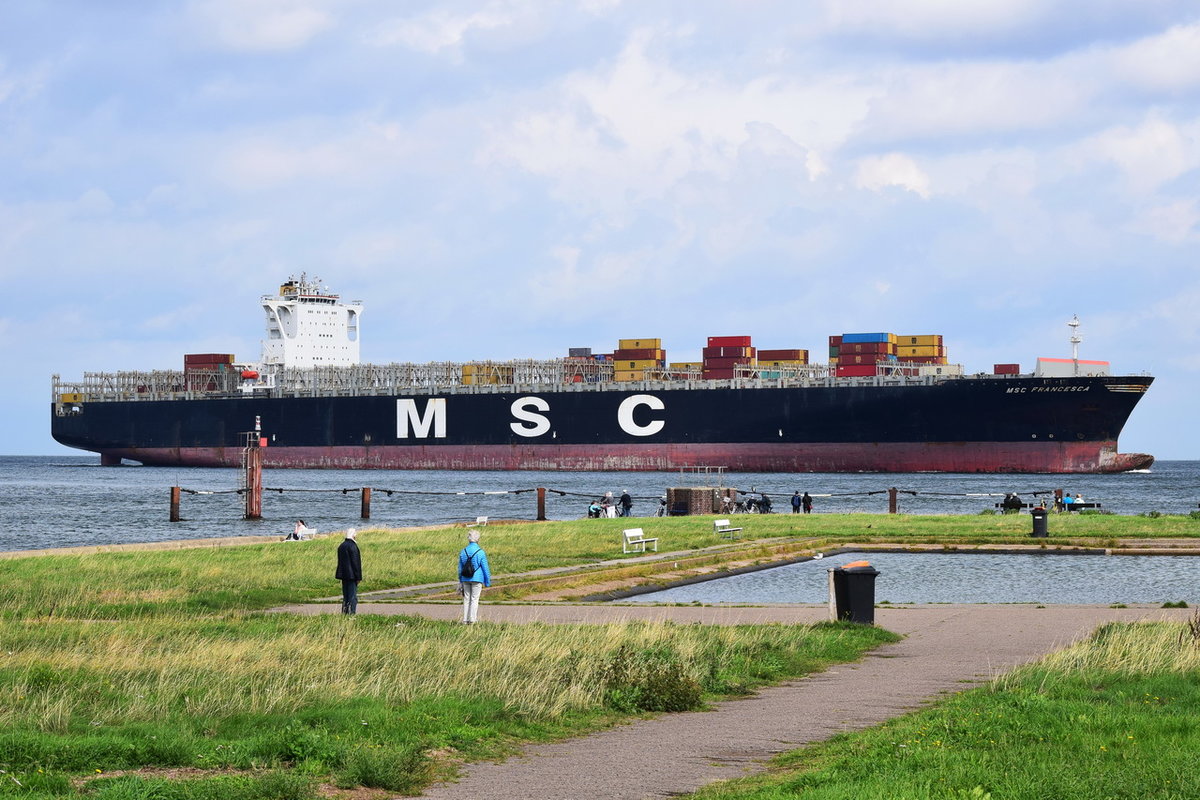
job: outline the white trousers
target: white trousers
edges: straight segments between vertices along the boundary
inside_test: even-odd
[[[479,601],[483,585],[481,582],[469,582],[465,581],[460,583],[462,591],[463,605],[463,617],[462,622],[467,623],[475,623],[477,619]]]

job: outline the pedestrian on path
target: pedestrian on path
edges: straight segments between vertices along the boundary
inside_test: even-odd
[[[362,578],[362,570],[360,552],[356,542],[356,530],[352,528],[346,531],[344,540],[339,546],[337,552],[337,569],[334,577],[342,581],[342,614],[356,615],[357,599],[357,587]]]
[[[630,517],[633,502],[628,490],[623,490],[623,491],[619,499],[620,511],[620,517]]]
[[[482,588],[490,585],[490,570],[486,554],[479,544],[480,534],[479,530],[471,529],[468,533],[468,544],[459,552],[459,592],[463,600],[463,624],[474,624],[477,620],[478,606]]]

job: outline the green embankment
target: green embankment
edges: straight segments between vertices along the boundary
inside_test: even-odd
[[[647,712],[701,708],[708,698],[731,695],[859,657],[863,651],[896,638],[885,631],[847,625],[723,627],[663,624],[461,626],[408,617],[300,617],[260,612],[276,604],[337,593],[333,572],[335,538],[308,542],[181,550],[148,550],[4,559],[0,570],[0,796],[136,798],[299,798],[319,796],[321,784],[411,792],[453,769],[456,761],[495,757],[525,742],[561,738]],[[491,527],[485,536],[495,571],[505,573],[612,557],[615,528],[568,524]],[[452,580],[460,531],[363,532],[360,538],[368,578],[363,590]],[[680,548],[710,543],[711,523],[671,523]]]
[[[1005,676],[988,686],[948,698],[934,707],[896,719],[878,727],[781,756],[768,774],[709,787],[694,796],[706,800],[778,800],[801,797],[805,800],[927,800],[950,798],[966,800],[1097,800],[1189,800],[1200,797],[1200,774],[1193,766],[1200,743],[1200,615],[1189,625],[1164,623],[1112,624],[1101,628],[1089,640]]]
[[[321,794],[320,784],[410,792],[449,771],[458,760],[494,757],[526,742],[551,739],[601,727],[634,713],[701,707],[706,698],[734,694],[850,659],[894,636],[858,626],[494,625],[460,626],[406,617],[297,617],[259,612],[274,605],[334,594],[334,538],[308,542],[176,550],[144,550],[2,559],[0,570],[0,796],[131,798],[308,798]],[[1197,707],[1196,670],[1180,674],[1148,661],[1140,673],[1055,663],[905,720],[832,743],[814,771],[810,763],[780,780],[836,784],[846,779],[876,780],[868,764],[894,763],[893,781],[908,780],[914,796],[956,796],[960,788],[1016,797],[1040,780],[1067,776],[1054,768],[1058,758],[1086,766],[1121,757],[1157,787],[1191,787],[1162,797],[1197,796],[1188,776],[1156,759],[1139,759],[1143,741],[1183,759],[1196,746],[1196,724],[1178,709]],[[808,537],[825,545],[841,542],[1028,543],[1028,517],[919,517],[874,515],[739,517],[746,538]],[[620,558],[620,520],[490,526],[484,540],[499,578],[529,570]],[[451,580],[463,530],[362,532],[366,591]],[[1051,545],[1200,535],[1196,519],[1064,515],[1051,520]],[[637,519],[667,552],[714,545],[710,518]],[[1117,772],[1106,768],[1107,778],[1079,783],[1091,791],[1054,796],[1120,796]],[[839,797],[896,797],[885,781]],[[957,767],[939,760],[968,744],[980,750]],[[1055,752],[1037,738],[1068,742]]]

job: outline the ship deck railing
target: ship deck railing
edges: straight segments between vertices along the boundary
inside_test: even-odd
[[[60,414],[70,413],[72,408],[87,402],[169,401],[211,399],[388,396],[444,394],[498,394],[563,392],[696,390],[823,387],[838,388],[904,386],[931,386],[951,380],[1009,380],[1034,377],[1030,374],[1008,375],[976,374],[908,375],[878,374],[874,376],[838,377],[822,364],[779,373],[778,377],[762,377],[761,371],[746,369],[741,376],[728,379],[705,379],[696,371],[647,370],[643,380],[613,380],[611,365],[568,361],[564,370],[559,362],[477,362],[473,365],[438,363],[423,365],[406,364],[319,368],[306,370],[289,368],[265,373],[257,383],[242,380],[240,367],[223,371],[188,372],[168,370],[138,372],[86,373],[81,381],[62,380],[58,375],[52,377],[52,400]],[[464,383],[463,365],[479,367],[468,371],[468,377],[488,376],[483,383]]]

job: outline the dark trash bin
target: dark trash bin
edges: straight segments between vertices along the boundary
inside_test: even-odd
[[[875,579],[879,572],[866,561],[857,561],[830,570],[832,577],[836,619],[865,624],[874,624],[875,588]]]
[[[1032,525],[1031,537],[1048,537],[1048,510],[1042,507],[1036,507],[1031,509]]]

